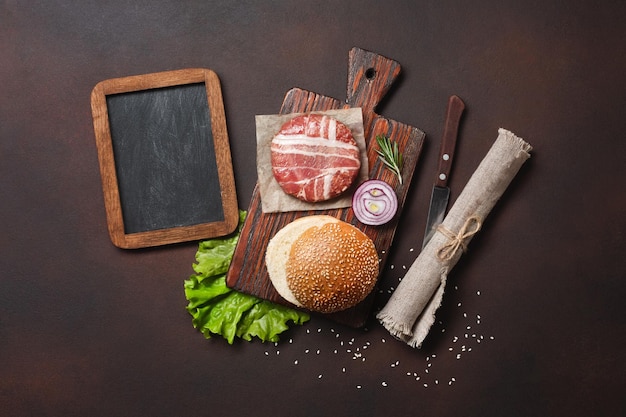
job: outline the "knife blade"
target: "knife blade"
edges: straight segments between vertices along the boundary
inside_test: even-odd
[[[433,235],[437,226],[443,221],[446,212],[450,194],[450,190],[447,185],[455,151],[459,125],[461,117],[465,108],[464,102],[458,96],[454,95],[449,98],[440,148],[437,173],[432,192],[422,248],[424,248]]]

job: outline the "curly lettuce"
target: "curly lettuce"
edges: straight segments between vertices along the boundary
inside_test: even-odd
[[[226,286],[226,276],[240,233],[246,215],[246,211],[240,211],[240,221],[237,231],[229,236],[201,241],[195,257],[196,261],[193,265],[195,273],[184,281],[184,290],[188,304],[186,308],[192,317],[192,324],[208,339],[215,335],[223,336],[231,345],[237,337],[250,342],[255,336],[262,341],[279,342],[279,334],[289,329],[288,322],[300,325],[310,320],[309,314],[261,299],[254,296],[236,291]]]

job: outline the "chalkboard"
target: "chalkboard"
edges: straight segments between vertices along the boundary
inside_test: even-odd
[[[99,82],[92,92],[91,102],[109,233],[114,245],[123,248],[136,248],[203,239],[230,234],[236,227],[239,219],[230,151],[219,79],[213,71],[205,69],[188,69],[114,79]]]

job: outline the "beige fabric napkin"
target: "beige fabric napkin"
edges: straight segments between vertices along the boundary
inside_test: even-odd
[[[498,137],[486,156],[472,176],[432,238],[411,266],[385,306],[377,315],[378,319],[392,335],[413,347],[420,347],[435,320],[435,313],[441,303],[445,289],[447,276],[458,261],[472,238],[480,229],[489,213],[524,163],[530,156],[531,146],[511,132],[501,128],[498,132]]]

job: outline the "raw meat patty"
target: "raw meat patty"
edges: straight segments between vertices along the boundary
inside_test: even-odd
[[[285,123],[271,141],[271,160],[274,177],[286,193],[308,202],[316,202],[328,200],[340,195],[353,183],[359,172],[361,163],[357,144],[349,128],[339,121],[329,116],[317,114],[299,115]]]

